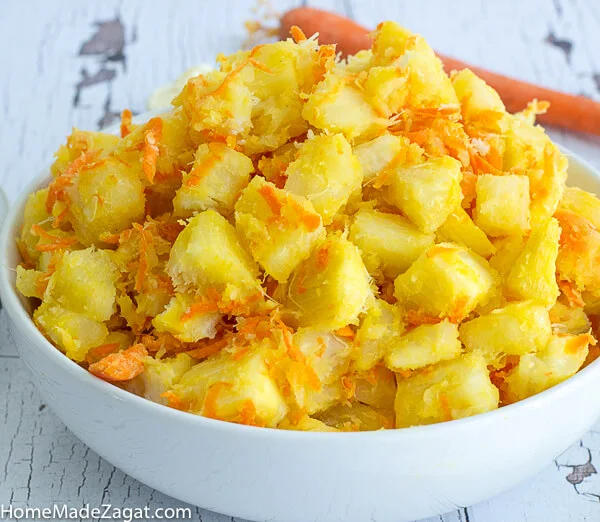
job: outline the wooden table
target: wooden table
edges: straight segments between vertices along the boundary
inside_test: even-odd
[[[0,19],[0,111],[0,181],[12,200],[32,176],[51,161],[52,154],[73,126],[94,129],[113,121],[123,108],[144,112],[146,99],[155,87],[175,79],[185,68],[203,62],[212,62],[218,52],[234,52],[245,38],[244,21],[254,17],[252,0],[99,1],[61,0],[7,1]],[[596,0],[511,0],[401,1],[333,0],[308,3],[342,12],[371,27],[383,19],[393,19],[426,36],[434,47],[469,62],[547,86],[600,99],[600,3]],[[0,505],[43,507],[56,503],[77,507],[82,504],[124,506],[176,507],[184,505],[141,484],[107,463],[74,437],[41,401],[15,350],[3,311],[0,315],[0,463]],[[488,501],[438,518],[442,521],[485,522],[572,522],[600,521],[600,424],[537,476],[508,492]],[[600,168],[600,140],[552,131],[553,136]],[[194,508],[193,518],[221,522],[229,518]],[[274,2],[281,12],[300,3],[288,0]]]

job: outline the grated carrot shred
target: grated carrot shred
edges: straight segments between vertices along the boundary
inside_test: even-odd
[[[206,417],[215,419],[219,419],[217,412],[217,402],[219,394],[225,389],[233,387],[229,382],[220,381],[210,386],[207,392],[204,401],[203,410],[202,414]]]
[[[186,322],[197,316],[212,312],[217,312],[218,308],[217,303],[204,301],[202,302],[193,303],[186,312],[182,314],[181,319],[182,323]]]
[[[89,372],[104,380],[111,382],[121,382],[130,380],[141,374],[144,370],[143,358],[149,354],[143,344],[138,343],[120,352],[110,354],[106,356],[99,361],[90,365]]]
[[[123,138],[130,134],[132,129],[132,112],[128,109],[124,109],[121,114],[121,120],[120,129],[121,137]]]
[[[148,128],[144,135],[144,139],[142,163],[142,169],[146,177],[150,184],[154,183],[154,178],[156,174],[157,162],[160,152],[158,144],[162,137],[163,122],[161,118],[152,118],[148,123]]]
[[[355,335],[355,333],[349,325],[347,325],[343,327],[338,329],[334,332],[337,336],[344,337],[352,339],[354,339]]]
[[[94,362],[101,359],[114,352],[120,347],[120,343],[116,342],[114,343],[109,343],[100,345],[92,348],[87,352],[86,357],[87,362]]]
[[[295,42],[298,43],[307,39],[306,35],[304,33],[298,26],[294,25],[290,28],[290,33]]]
[[[320,248],[317,252],[316,257],[316,262],[318,267],[322,270],[326,269],[329,263],[329,258],[330,254],[329,249],[330,245],[326,244]]]
[[[269,185],[264,185],[259,189],[259,193],[263,198],[269,207],[271,211],[275,216],[280,217],[281,215],[281,211],[283,207],[283,203],[278,198],[274,188]]]

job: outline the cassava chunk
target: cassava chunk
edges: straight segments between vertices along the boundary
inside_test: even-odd
[[[452,360],[443,362],[425,369],[405,379],[399,377],[395,406],[397,428],[436,423],[471,416],[498,408],[499,394],[498,389],[491,383],[485,358],[479,353],[469,353]]]
[[[591,324],[585,312],[583,307],[578,307],[568,306],[557,300],[549,311],[550,321],[551,319],[553,333],[560,334],[574,334],[576,335],[586,333],[590,331]]]
[[[521,173],[525,173],[529,179],[529,188],[531,196],[531,216],[532,226],[544,222],[555,213],[564,192],[567,174],[568,160],[551,141],[541,126],[536,126],[522,114],[506,116],[509,124],[505,137],[506,147],[503,160],[503,171],[511,170]]]
[[[232,149],[221,143],[212,142],[200,145],[196,151],[195,160],[191,170],[183,176],[183,185],[178,189],[173,201],[175,214],[179,216],[189,217],[196,211],[213,209],[225,214],[231,214],[236,200],[240,193],[249,182],[250,174],[254,169],[251,160],[243,154]]]
[[[116,282],[119,275],[108,251],[89,248],[84,250],[68,252],[62,257],[48,283],[44,296],[44,301],[55,303],[66,309],[85,315],[95,321],[105,321],[109,319],[115,310]]]
[[[519,235],[512,235],[494,241],[494,245],[496,249],[496,253],[490,258],[489,262],[491,267],[499,272],[504,281],[507,277],[524,248],[527,241],[526,237]]]
[[[306,141],[298,153],[297,159],[290,164],[286,171],[287,180],[284,188],[291,193],[306,197],[313,205],[316,211],[322,216],[324,224],[330,224],[336,212],[344,206],[353,192],[360,190],[362,181],[362,173],[360,164],[353,154],[350,146],[346,139],[340,134],[328,135],[323,134],[312,138]]]
[[[351,376],[354,389],[354,397],[357,401],[383,411],[393,411],[397,387],[395,374],[383,365],[378,365],[366,372],[359,372]]]
[[[448,242],[452,242],[463,245],[470,249],[477,254],[487,258],[495,253],[496,249],[482,230],[474,223],[469,215],[462,207],[458,207],[454,212],[450,214],[445,222],[437,231],[438,237],[443,241]]]
[[[306,362],[313,370],[319,381],[323,384],[329,384],[337,380],[347,372],[350,361],[351,345],[343,339],[337,336],[333,332],[319,331],[312,328],[300,328],[293,336],[292,342],[306,358]]]
[[[597,230],[600,229],[600,199],[593,194],[576,187],[567,187],[564,192],[560,205],[561,209],[569,210],[583,217],[591,223]]]
[[[428,233],[433,232],[444,223],[450,214],[459,206],[462,195],[460,184],[462,176],[460,162],[448,156],[432,158],[423,163],[400,168],[391,174],[387,194],[388,202],[396,206],[422,231]]]
[[[360,326],[356,334],[353,353],[354,363],[354,368],[359,371],[371,370],[383,357],[396,340],[404,331],[404,326],[399,308],[378,298],[372,300],[366,312],[361,318]]]
[[[170,390],[187,411],[212,418],[247,424],[274,427],[287,415],[287,407],[277,386],[270,376],[266,360],[272,350],[267,340],[265,343],[254,346],[240,358],[235,359],[231,352],[225,350],[196,365],[186,372]]]
[[[405,146],[405,138],[386,133],[367,142],[360,144],[354,148],[354,154],[361,165],[363,173],[363,183],[367,183],[373,181],[377,176],[401,151]]]
[[[483,174],[478,177],[476,187],[476,198],[475,223],[490,236],[495,237],[522,233],[530,228],[530,217],[529,206],[530,202],[529,189],[529,178],[525,176],[510,175],[504,176],[497,176],[489,174]]]
[[[404,271],[426,250],[434,244],[434,235],[422,232],[408,220],[398,215],[384,213],[365,208],[358,211],[351,226],[349,238],[360,250],[363,260],[371,275],[383,275],[390,278],[394,278]]]
[[[493,362],[498,357],[505,354],[514,355],[522,355],[542,350],[548,342],[552,333],[548,310],[543,306],[534,302],[527,301],[510,304],[462,324],[459,329],[460,333],[460,339],[468,351],[477,351],[483,353],[488,361]]]
[[[178,236],[172,248],[167,266],[167,270],[178,290],[183,291],[187,289],[194,290],[202,295],[207,295],[209,289],[214,289],[227,301],[249,298],[259,292],[258,269],[251,257],[240,245],[235,229],[226,219],[213,210],[207,210],[191,218],[185,228]]]
[[[131,166],[120,161],[114,156],[109,156],[94,163],[88,167],[81,168],[66,192],[70,199],[69,210],[69,219],[73,225],[78,239],[84,245],[102,244],[102,236],[117,234],[130,227],[133,222],[141,222],[144,216],[145,201],[144,187],[140,179],[139,167]]]
[[[588,354],[588,345],[596,343],[590,334],[582,334],[580,335],[553,335],[545,348],[535,354],[526,354],[521,357],[517,366],[510,372],[505,381],[507,402],[516,402],[541,392],[565,380],[575,374],[583,364]]]
[[[309,258],[298,266],[292,276],[284,305],[290,310],[300,326],[312,326],[316,328],[336,329],[352,323],[356,323],[370,293],[370,279],[356,246],[338,235],[332,235],[314,249]]]
[[[458,101],[450,80],[444,71],[442,63],[428,44],[421,36],[414,34],[393,22],[384,22],[379,24],[374,35],[373,50],[374,64],[380,66],[394,65],[399,68],[406,78],[405,87],[407,94],[404,103],[410,107],[418,108],[423,107],[438,107],[442,105],[458,105]]]
[[[393,416],[377,410],[370,406],[357,402],[351,402],[337,404],[316,415],[316,417],[327,425],[335,428],[339,431],[372,431],[389,428],[392,428],[394,424]]]
[[[408,312],[410,321],[418,324],[429,321],[433,318],[448,318],[452,321],[459,321],[466,317],[477,305],[484,304],[493,292],[499,281],[498,274],[489,265],[485,259],[460,246],[449,243],[442,243],[432,247],[420,256],[405,273],[401,274],[395,281],[395,295],[401,308]]]
[[[15,282],[17,290],[25,297],[34,297],[39,299],[43,299],[43,287],[40,286],[40,282],[44,279],[45,273],[41,271],[33,269],[26,269],[19,265],[16,268],[16,280]]]
[[[351,82],[345,80],[340,71],[332,70],[326,75],[324,80],[320,82],[309,96],[302,111],[302,116],[314,127],[334,133],[343,133],[348,140],[352,140],[360,138],[365,139],[372,137],[388,126],[387,118],[380,116],[370,104],[358,87]]]
[[[145,370],[140,377],[143,383],[143,394],[145,398],[161,404],[168,404],[168,400],[162,395],[180,381],[181,377],[194,366],[194,361],[188,354],[179,354],[175,357],[160,360],[148,357],[144,361]]]
[[[556,281],[556,260],[559,248],[560,228],[556,219],[552,218],[545,224],[541,225],[533,230],[522,251],[517,258],[506,280],[506,288],[509,297],[518,300],[535,300],[550,307],[555,301],[559,293]]]
[[[280,282],[285,282],[297,265],[308,257],[315,244],[324,238],[325,232],[320,215],[315,211],[313,206],[306,198],[292,194],[285,190],[279,189],[259,176],[255,176],[235,205],[235,218],[236,228],[243,243],[266,272]]]
[[[178,339],[185,342],[194,342],[206,338],[213,338],[216,334],[216,326],[222,316],[217,309],[216,304],[200,300],[188,294],[177,293],[173,296],[163,312],[154,317],[152,324],[157,331],[171,333]]]
[[[456,325],[446,320],[436,324],[423,324],[408,332],[394,342],[387,353],[385,358],[386,366],[394,371],[405,370],[413,370],[443,361],[453,359],[460,356],[462,347],[458,337],[459,333]]]
[[[49,215],[46,209],[46,202],[48,195],[48,189],[46,188],[29,195],[26,202],[23,214],[23,221],[20,234],[20,246],[23,251],[23,255],[27,255],[32,261],[37,261],[42,253],[35,248],[38,244],[40,240],[40,236],[31,231],[33,225],[44,226],[39,224],[46,221],[45,227],[50,228]]]
[[[46,336],[62,351],[71,359],[77,362],[82,362],[90,348],[103,344],[108,332],[107,328],[103,323],[96,321],[81,313],[74,312],[51,303],[42,303],[35,311],[33,317],[35,323]]]

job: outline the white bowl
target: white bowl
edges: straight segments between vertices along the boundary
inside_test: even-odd
[[[82,441],[111,463],[147,485],[183,501],[226,514],[254,520],[287,521],[406,521],[439,514],[486,499],[535,474],[587,431],[600,416],[600,359],[558,386],[516,404],[470,418],[428,426],[366,433],[308,433],[249,427],[196,416],[155,404],[96,378],[65,357],[44,338],[32,322],[26,303],[16,293],[14,268],[20,261],[15,242],[27,194],[49,183],[47,170],[27,188],[9,213],[1,233],[0,297],[12,321],[11,329],[20,354],[45,402]],[[585,163],[570,154],[570,183],[600,193],[600,175]]]

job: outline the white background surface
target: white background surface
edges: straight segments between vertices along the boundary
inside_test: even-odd
[[[174,79],[186,68],[201,62],[212,62],[218,52],[234,52],[245,38],[244,21],[256,17],[252,10],[256,2],[244,0],[125,0],[82,1],[78,0],[12,0],[3,2],[0,18],[0,183],[12,200],[31,177],[51,161],[52,154],[73,126],[94,130],[126,107],[141,113],[152,89]],[[468,0],[390,1],[308,1],[312,5],[337,10],[372,28],[381,20],[392,19],[424,35],[437,50],[480,66],[557,89],[600,99],[600,2],[596,0]],[[0,505],[43,507],[56,503],[76,507],[109,503],[117,507],[178,507],[184,505],[141,484],[111,466],[78,441],[43,404],[20,361],[7,330],[5,313],[0,311]],[[444,522],[543,522],[600,521],[600,425],[530,481],[492,500],[434,519]],[[600,139],[556,132],[552,135],[600,169]],[[193,508],[194,518],[214,522],[230,521],[228,517]],[[301,3],[289,0],[273,2],[281,12]]]

